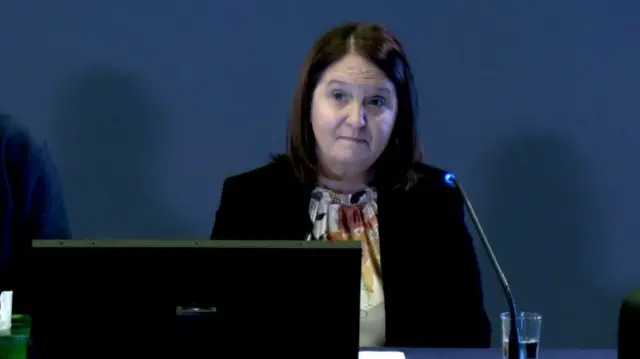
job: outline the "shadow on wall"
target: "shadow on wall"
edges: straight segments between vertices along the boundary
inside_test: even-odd
[[[75,238],[140,238],[177,237],[189,233],[177,214],[163,204],[161,194],[156,193],[155,173],[164,173],[158,153],[163,141],[169,135],[166,130],[167,113],[134,74],[114,68],[94,68],[72,74],[62,79],[55,90],[53,102],[53,124],[60,147],[59,164],[64,185],[71,224]]]
[[[593,170],[572,146],[569,140],[554,134],[529,131],[513,136],[497,146],[485,157],[490,162],[481,167],[487,175],[486,199],[486,226],[519,305],[519,310],[540,312],[543,316],[542,347],[614,347],[617,298],[611,293],[603,293],[590,277],[588,267],[607,265],[597,262],[598,258],[588,258],[588,248],[606,245],[601,235],[603,207],[596,184],[591,181]],[[493,317],[494,341],[499,343],[501,333],[499,320]],[[501,300],[500,309],[507,308]]]

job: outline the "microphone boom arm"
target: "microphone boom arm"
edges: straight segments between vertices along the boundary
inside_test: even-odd
[[[471,219],[486,252],[497,275],[502,288],[507,300],[510,314],[510,328],[508,350],[508,359],[520,359],[522,354],[520,343],[520,338],[517,323],[517,312],[515,302],[507,280],[503,272],[491,247],[487,237],[484,232],[477,216],[465,192],[453,174],[449,173],[445,175],[445,182],[458,190],[463,200],[464,205]]]

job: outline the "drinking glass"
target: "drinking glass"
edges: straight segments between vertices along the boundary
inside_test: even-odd
[[[539,346],[540,340],[542,315],[532,312],[520,312],[516,318],[516,325],[518,329],[520,338],[520,347],[527,359],[538,359]],[[502,355],[503,359],[508,359],[509,338],[511,325],[511,317],[509,312],[501,313],[502,339]]]

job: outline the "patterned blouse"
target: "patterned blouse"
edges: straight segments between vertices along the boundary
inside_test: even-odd
[[[362,241],[362,255],[360,337],[360,346],[383,346],[385,342],[385,322],[384,297],[381,277],[380,254],[377,212],[377,194],[374,189],[369,188],[354,194],[340,194],[322,187],[317,187],[312,193],[309,208],[309,213],[314,223],[313,237],[318,240],[351,240]]]

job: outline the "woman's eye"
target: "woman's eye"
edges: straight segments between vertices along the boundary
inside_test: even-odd
[[[344,101],[347,97],[347,95],[342,91],[333,91],[332,94],[333,99],[337,101]]]
[[[385,106],[386,102],[384,98],[380,97],[374,97],[368,102],[372,105],[376,107],[380,107]]]

